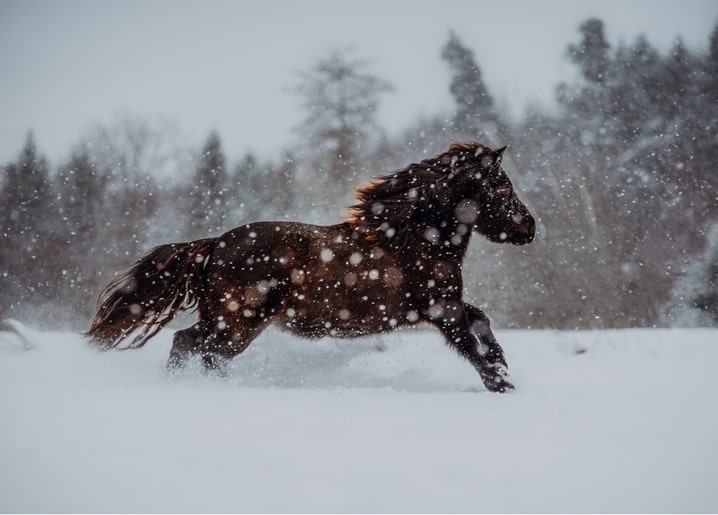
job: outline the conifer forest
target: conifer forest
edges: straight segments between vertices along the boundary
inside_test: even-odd
[[[554,85],[557,109],[526,108],[520,117],[510,117],[497,102],[473,50],[451,30],[436,54],[449,78],[453,109],[420,118],[390,137],[375,115],[393,85],[373,73],[358,49],[328,51],[286,87],[304,112],[291,141],[279,142],[271,159],[249,152],[233,163],[226,158],[226,148],[237,145],[214,130],[192,148],[176,148],[167,128],[131,114],[109,122],[97,121],[67,153],[67,160],[51,167],[30,127],[16,158],[0,168],[0,315],[51,327],[87,329],[99,293],[106,284],[157,244],[216,236],[236,226],[257,220],[298,220],[326,225],[343,220],[354,200],[354,189],[381,175],[446,150],[452,141],[477,140],[495,147],[509,145],[503,165],[537,220],[537,240],[528,247],[509,247],[474,238],[467,258],[466,291],[501,328],[594,329],[636,327],[718,326],[718,24],[701,50],[690,50],[679,38],[668,52],[659,52],[645,36],[613,46],[606,40],[604,22],[594,17],[580,24],[564,55],[576,72],[573,79]]]

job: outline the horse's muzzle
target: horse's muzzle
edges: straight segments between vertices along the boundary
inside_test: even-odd
[[[535,236],[535,228],[536,226],[534,218],[531,216],[526,216],[522,221],[518,228],[517,233],[512,241],[513,243],[518,245],[522,245],[530,243],[534,240]]]

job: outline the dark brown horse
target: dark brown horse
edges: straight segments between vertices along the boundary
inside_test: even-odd
[[[199,354],[208,369],[222,368],[222,361],[238,356],[262,330],[272,323],[302,337],[355,337],[425,323],[438,327],[448,344],[475,367],[488,390],[503,392],[514,387],[506,380],[506,361],[482,310],[463,301],[462,262],[473,230],[493,241],[525,244],[534,240],[535,220],[516,195],[500,163],[505,147],[495,150],[477,143],[455,143],[444,153],[380,178],[357,193],[358,201],[346,222],[328,227],[289,222],[258,222],[236,228],[218,237],[157,247],[109,285],[100,295],[98,312],[87,335],[100,349],[141,347],[181,310],[198,310],[199,322],[175,334],[168,367],[182,367],[190,355]],[[125,346],[118,345],[133,334]]]

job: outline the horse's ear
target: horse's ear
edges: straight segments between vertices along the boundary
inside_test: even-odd
[[[494,151],[494,160],[495,164],[500,165],[502,160],[502,156],[507,147],[508,146],[504,146]]]
[[[502,156],[507,147],[505,146],[493,151],[489,149],[489,153],[485,154],[481,159],[481,165],[486,168],[489,168],[501,164]]]

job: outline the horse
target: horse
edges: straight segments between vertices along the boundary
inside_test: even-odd
[[[495,150],[478,142],[455,142],[444,152],[378,178],[356,191],[357,202],[343,223],[325,226],[286,221],[262,221],[239,226],[218,237],[158,246],[110,283],[99,296],[97,313],[86,336],[100,350],[140,348],[181,311],[198,311],[198,323],[175,333],[167,365],[169,369],[183,368],[191,356],[198,355],[208,371],[222,371],[229,360],[242,353],[265,328],[271,324],[304,338],[334,337],[349,338],[388,332],[421,324],[437,327],[448,345],[474,366],[488,391],[505,392],[515,387],[509,382],[505,354],[491,331],[489,319],[479,308],[463,301],[462,263],[473,231],[496,243],[529,244],[535,237],[535,220],[520,200],[501,164],[506,146]]]

